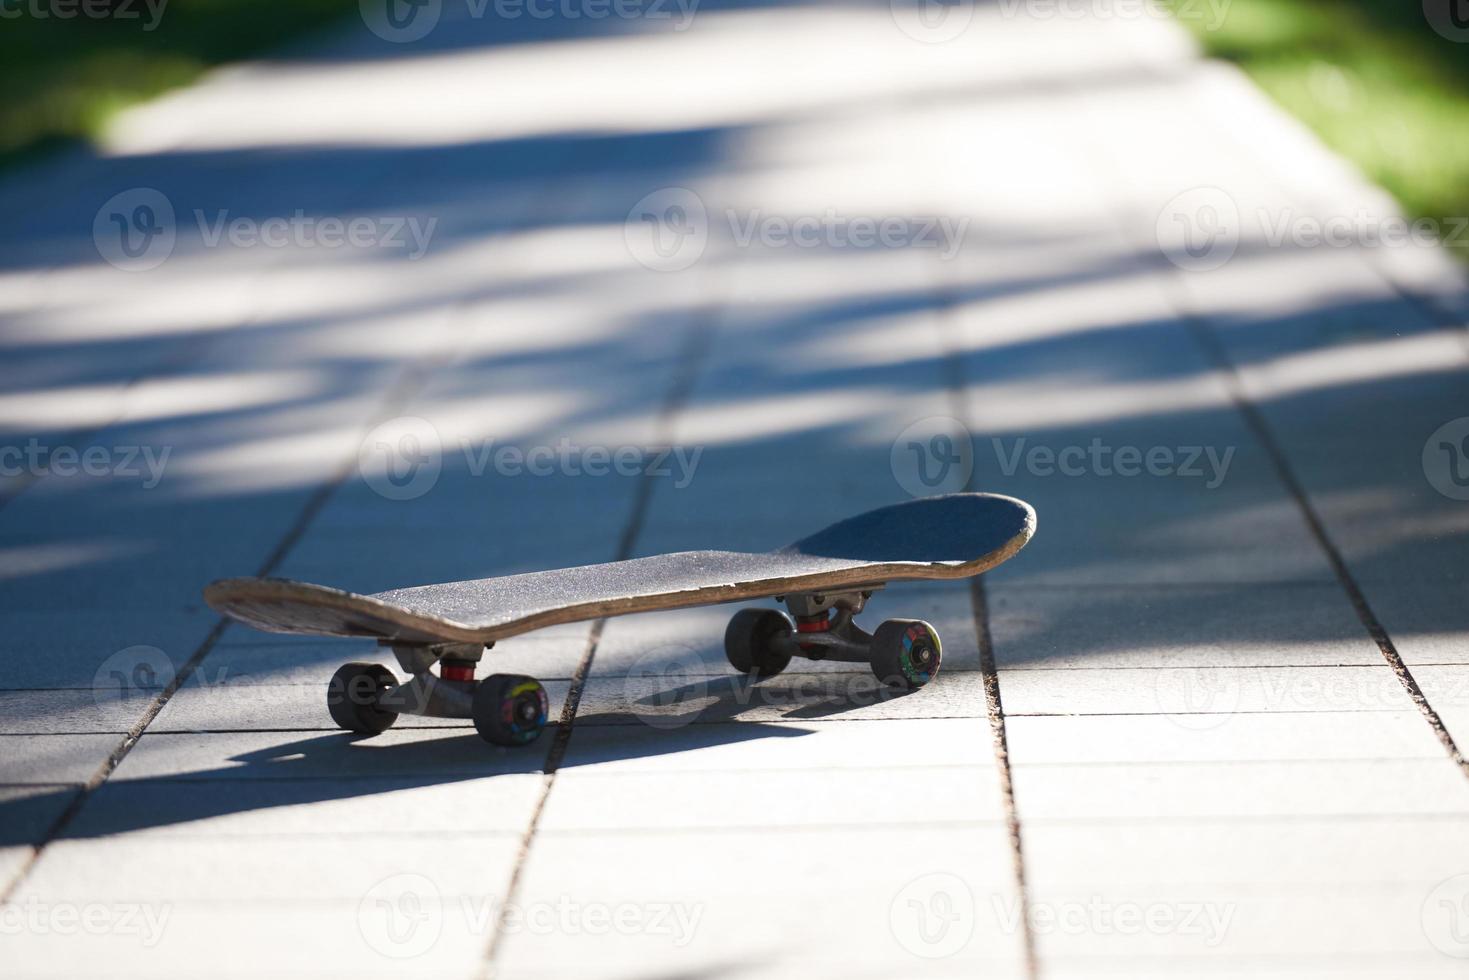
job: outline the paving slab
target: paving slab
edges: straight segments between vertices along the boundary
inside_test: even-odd
[[[1192,715],[1024,716],[1007,720],[1007,738],[1012,759],[1018,766],[1029,763],[1126,762],[1229,762],[1307,759],[1319,762],[1334,759],[1430,759],[1443,757],[1443,749],[1417,710],[1377,711],[1301,711],[1209,716],[1201,721]]]
[[[823,773],[819,780],[799,771],[767,770],[712,771],[695,773],[635,772],[602,773],[596,766],[570,768],[559,774],[538,826],[543,833],[664,833],[685,830],[744,830],[757,825],[775,834],[785,828],[946,825],[1004,822],[999,782],[992,770],[976,766],[926,767],[910,769],[841,770]],[[873,786],[879,781],[885,792],[874,795]]]
[[[67,838],[100,838],[123,834],[129,838],[184,837],[216,840],[222,847],[236,837],[247,854],[249,839],[299,839],[393,836],[405,840],[417,837],[448,840],[460,835],[520,835],[543,791],[544,777],[535,773],[503,773],[472,779],[445,778],[429,771],[410,775],[375,775],[276,780],[188,780],[146,779],[109,781],[94,791],[64,832]]]
[[[1436,882],[1451,872],[1468,836],[1461,821],[1450,818],[1366,814],[1349,818],[1281,814],[1252,820],[1202,818],[1176,822],[1122,820],[1063,824],[1028,820],[1026,828],[1028,883],[1045,890],[1078,886],[1106,889],[1115,884],[1249,886],[1265,880],[1293,885],[1364,884],[1379,881],[1406,883]]]
[[[520,773],[537,771],[542,759],[541,752],[510,750],[488,745],[473,732],[459,733],[434,729],[389,730],[377,736],[363,737],[344,732],[262,732],[145,734],[119,766],[111,779],[119,781],[167,778],[187,780],[332,779],[347,777],[429,776],[450,779],[473,779],[503,772]]]
[[[982,719],[907,719],[876,721],[849,721],[829,723],[745,722],[717,725],[690,725],[662,730],[647,726],[597,726],[574,732],[563,764],[568,767],[595,765],[602,772],[693,772],[715,770],[819,770],[915,766],[994,766],[989,723]]]
[[[30,784],[85,783],[95,774],[101,764],[122,741],[122,737],[115,734],[15,734],[0,736],[0,784]]]
[[[677,969],[698,972],[734,962],[788,976],[801,971],[825,975],[849,967],[861,975],[921,975],[931,968],[940,976],[981,969],[987,975],[1015,975],[1019,966],[1019,934],[994,910],[1013,902],[1003,827],[961,831],[933,829],[923,835],[934,847],[893,858],[891,831],[812,828],[775,834],[752,829],[736,833],[676,833],[645,837],[618,837],[615,848],[605,839],[556,835],[540,842],[526,867],[520,902],[529,907],[567,895],[573,902],[672,908],[684,916],[662,930],[647,930],[613,946],[583,935],[563,935],[551,944],[523,934],[506,936],[502,961],[505,969],[540,974],[585,967],[614,976],[633,975],[637,962],[653,956]],[[937,945],[933,932],[925,944],[911,916],[938,893],[955,901],[959,917]],[[850,897],[839,905],[829,900],[836,892]],[[859,954],[851,967],[841,966],[855,950]]]
[[[1007,718],[1019,715],[1165,715],[1184,727],[1211,728],[1226,724],[1237,715],[1270,712],[1351,711],[1409,711],[1416,707],[1398,675],[1384,663],[1349,666],[1237,667],[1027,668],[1000,671],[1000,683]],[[1433,668],[1419,668],[1414,674],[1434,704],[1444,705],[1458,691],[1463,678],[1420,674]]]
[[[1384,661],[1337,585],[1309,583],[1278,584],[1235,587],[1158,586],[1036,589],[1012,587],[997,580],[988,593],[996,662],[1007,669],[1029,666],[1130,667],[1167,667],[1335,665],[1381,665]]]
[[[1216,816],[1247,818],[1290,816],[1424,815],[1460,820],[1469,807],[1469,790],[1458,768],[1445,756],[1403,759],[1259,761],[1202,764],[1197,761],[1150,763],[1016,765],[1013,772],[1017,808],[1025,822],[1062,820],[1085,822],[1115,819],[1177,821]]]

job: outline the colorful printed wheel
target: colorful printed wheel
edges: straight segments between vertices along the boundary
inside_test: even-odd
[[[738,611],[732,618],[727,626],[724,643],[727,660],[738,671],[764,678],[779,674],[790,663],[791,655],[774,649],[774,641],[781,636],[792,634],[795,630],[794,624],[788,616],[776,610],[751,608]]]
[[[398,713],[379,707],[379,699],[384,692],[396,685],[397,681],[391,671],[379,664],[355,662],[345,664],[334,673],[328,687],[328,708],[331,716],[338,726],[346,730],[362,734],[377,734],[392,726],[398,718]]]
[[[472,719],[480,737],[493,744],[512,747],[526,745],[536,740],[545,726],[548,715],[548,696],[538,680],[526,676],[495,674],[484,679],[476,685],[472,708]]]
[[[940,639],[935,629],[928,623],[916,620],[891,620],[880,624],[874,635],[871,650],[871,668],[877,679],[890,686],[908,689],[917,689],[929,683],[939,671],[942,657]]]

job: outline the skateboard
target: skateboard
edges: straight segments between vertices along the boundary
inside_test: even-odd
[[[471,719],[480,735],[492,744],[512,746],[534,742],[547,722],[548,698],[538,680],[500,673],[476,682],[475,671],[485,651],[500,641],[543,627],[628,614],[772,597],[788,609],[748,608],[737,611],[726,628],[723,647],[731,667],[762,679],[779,674],[795,657],[868,664],[881,682],[902,689],[918,689],[933,679],[942,663],[941,641],[934,627],[920,620],[889,620],[869,634],[853,622],[874,591],[893,581],[961,579],[985,572],[1016,554],[1033,535],[1035,511],[1021,500],[993,494],[961,493],[913,500],[873,510],[832,525],[785,548],[771,552],[687,551],[585,566],[400,589],[368,595],[278,578],[233,578],[214,582],[203,591],[207,603],[221,614],[261,630],[279,633],[371,638],[390,649],[409,679],[401,682],[382,664],[348,663],[338,670],[328,685],[328,707],[333,720],[345,730],[366,734],[384,732],[402,714]]]

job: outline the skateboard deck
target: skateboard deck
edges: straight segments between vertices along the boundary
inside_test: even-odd
[[[914,500],[877,509],[837,523],[780,550],[767,552],[688,551],[593,565],[392,590],[370,595],[277,578],[235,578],[218,581],[205,588],[205,599],[214,610],[257,629],[281,633],[359,637],[409,644],[488,644],[542,627],[628,614],[784,595],[875,587],[894,581],[955,579],[977,575],[1004,562],[1023,547],[1035,530],[1035,512],[1023,501],[995,494],[962,493]]]

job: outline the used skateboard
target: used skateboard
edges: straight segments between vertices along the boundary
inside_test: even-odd
[[[763,678],[778,674],[795,657],[869,664],[881,682],[910,690],[927,684],[940,669],[942,644],[933,626],[918,620],[889,620],[869,634],[852,622],[874,591],[893,581],[955,579],[978,575],[1015,555],[1033,535],[1036,514],[1028,504],[1014,498],[981,493],[963,493],[914,500],[877,509],[840,522],[780,550],[762,553],[695,551],[501,577],[422,586],[366,595],[286,579],[233,577],[207,586],[204,598],[214,610],[257,629],[280,633],[374,638],[391,649],[410,680],[401,682],[381,664],[349,663],[338,670],[329,684],[328,708],[339,727],[361,733],[383,732],[402,714],[471,719],[482,738],[499,745],[524,745],[536,739],[547,721],[548,697],[539,682],[527,676],[496,674],[476,682],[474,671],[485,650],[499,641],[543,627],[619,615],[773,597],[790,610],[743,608],[730,620],[724,638],[726,658],[737,671]]]

